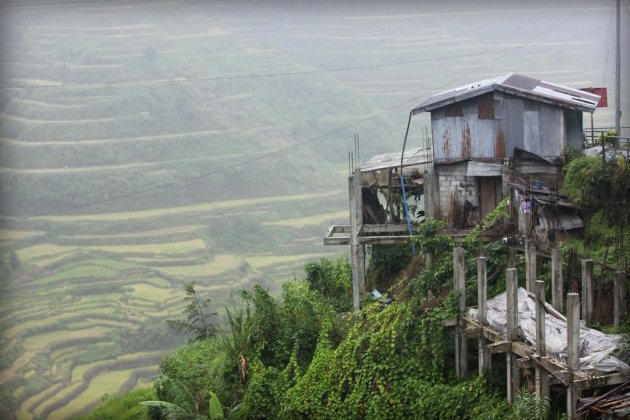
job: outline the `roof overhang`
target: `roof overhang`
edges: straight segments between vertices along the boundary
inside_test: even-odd
[[[584,91],[512,73],[503,76],[483,80],[434,95],[429,98],[412,110],[412,115],[429,111],[477,97],[495,90],[545,103],[583,112],[594,113],[601,96]]]

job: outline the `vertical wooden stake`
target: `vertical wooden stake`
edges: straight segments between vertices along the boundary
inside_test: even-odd
[[[507,316],[507,340],[515,342],[518,338],[518,280],[516,268],[509,268],[506,270]],[[506,353],[507,365],[507,394],[508,400],[511,404],[518,394],[520,386],[520,372],[516,365],[516,355],[511,352]]]
[[[478,341],[479,347],[479,363],[478,372],[480,376],[482,375],[484,370],[491,370],[491,354],[486,347],[487,341],[483,337],[483,327],[487,325],[487,274],[486,257],[478,257],[477,262],[478,288],[478,306],[479,322],[482,328]]]
[[[570,383],[567,388],[567,417],[571,419],[576,417],[576,406],[579,395],[579,391],[574,384],[574,379],[573,372],[579,371],[580,367],[580,356],[579,352],[580,346],[580,333],[579,329],[580,323],[580,299],[578,293],[569,293],[567,296],[567,344],[568,362],[567,366],[571,373]]]
[[[524,247],[525,249],[525,255],[526,277],[526,288],[528,291],[533,293],[535,290],[535,283],[537,276],[536,245],[535,240],[525,239]]]
[[[458,294],[457,307],[459,312],[463,313],[466,307],[465,296],[465,276],[464,253],[463,247],[459,246],[455,246],[453,250],[454,289]],[[458,326],[456,329],[456,370],[458,379],[463,379],[467,374],[468,367],[467,358],[467,339],[464,329]]]
[[[592,318],[594,306],[593,303],[593,259],[588,259],[586,260],[582,260],[582,316],[584,321],[587,322],[591,320]]]
[[[546,313],[545,308],[545,282],[537,279],[535,292],[536,300],[536,352],[539,357],[546,357],[546,321],[545,317]],[[537,365],[535,369],[536,392],[539,398],[548,398],[549,394],[549,385],[548,376],[544,368]]]
[[[562,250],[559,248],[555,248],[551,250],[552,276],[552,304],[555,309],[562,313],[564,308],[563,295],[564,295],[563,288],[563,271]]]
[[[619,327],[621,320],[627,309],[626,304],[626,273],[621,271],[615,272],[614,289],[614,325]]]

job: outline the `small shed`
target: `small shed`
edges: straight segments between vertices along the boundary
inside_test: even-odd
[[[451,227],[464,228],[477,222],[493,209],[510,190],[508,183],[522,179],[527,183],[541,185],[557,192],[561,185],[562,166],[568,150],[582,150],[584,141],[582,112],[595,112],[599,96],[583,91],[518,74],[510,73],[499,77],[483,80],[434,95],[413,109],[412,115],[430,111],[433,155],[433,180],[430,185],[438,190],[431,195],[437,199],[427,202],[427,215],[447,220]],[[517,150],[525,151],[541,159],[514,159]],[[535,180],[530,173],[535,166]]]

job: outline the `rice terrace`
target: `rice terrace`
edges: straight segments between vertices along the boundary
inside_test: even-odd
[[[3,2],[0,6],[1,35],[0,66],[0,417],[23,419],[64,419],[86,414],[108,397],[153,384],[161,358],[186,343],[187,337],[168,330],[165,320],[181,318],[186,305],[184,286],[193,282],[199,295],[209,299],[220,319],[241,291],[260,285],[277,295],[286,280],[303,277],[304,263],[348,254],[345,247],[323,247],[322,236],[329,226],[348,222],[348,159],[365,161],[369,156],[400,149],[409,110],[427,96],[469,81],[517,70],[573,86],[593,86],[611,79],[612,65],[603,71],[612,5],[578,1],[459,4],[454,10],[433,2],[383,4],[354,2],[293,4],[236,2],[87,0],[50,2]],[[420,142],[427,118],[412,129],[409,142]],[[612,108],[603,108],[596,116],[606,123],[613,119]],[[360,138],[360,153],[349,157],[355,137]],[[627,85],[621,94],[629,101]]]

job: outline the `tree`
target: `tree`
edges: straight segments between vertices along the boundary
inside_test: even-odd
[[[183,312],[186,316],[186,320],[166,320],[168,327],[178,332],[185,331],[193,335],[190,341],[203,340],[217,335],[217,324],[215,320],[217,313],[210,311],[211,298],[201,299],[198,295],[192,282],[185,285],[186,296],[185,300],[190,301]]]

